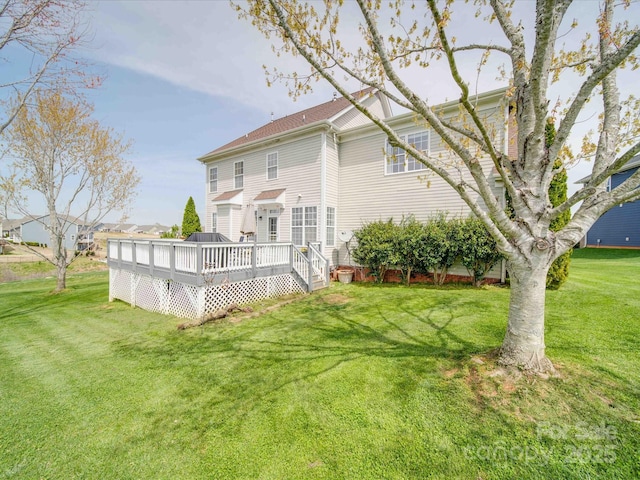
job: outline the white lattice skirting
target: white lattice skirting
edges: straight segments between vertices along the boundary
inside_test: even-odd
[[[256,278],[233,283],[213,285],[195,286],[134,273],[129,271],[110,268],[109,300],[118,299],[149,311],[174,315],[181,318],[196,319],[235,303],[239,305],[251,303],[265,298],[282,296],[293,293],[301,293],[305,291],[291,274],[285,274]]]

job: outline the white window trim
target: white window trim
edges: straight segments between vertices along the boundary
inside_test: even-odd
[[[408,170],[408,159],[409,155],[405,152],[405,156],[403,168],[403,171],[399,172],[389,172],[388,168],[390,164],[390,157],[388,153],[390,148],[395,148],[390,146],[388,139],[387,140],[385,146],[384,160],[383,165],[385,176],[391,176],[407,174],[414,174],[422,172],[427,168],[422,164],[422,168],[415,170]],[[426,130],[422,129],[421,130],[409,131],[399,136],[405,141],[409,136],[423,133],[427,133],[427,149],[423,151],[430,155],[431,135],[431,129]]]
[[[208,176],[208,189],[209,193],[217,193],[218,189],[218,167],[216,166],[214,167],[209,167]],[[216,173],[216,177],[215,182],[216,188],[212,190],[211,185],[212,181],[211,179],[211,175],[214,170]]]
[[[295,228],[300,228],[302,231],[302,243],[295,245],[301,247],[305,247],[309,241],[306,235],[306,230],[309,226],[306,225],[306,219],[307,221],[306,212],[306,208],[316,208],[316,219],[315,227],[316,231],[314,243],[318,241],[319,225],[320,221],[319,217],[320,213],[318,205],[298,205],[295,207],[291,207],[290,218],[290,239],[293,244],[293,231],[294,227],[293,222],[295,209],[302,209],[302,226],[295,226]]]
[[[276,180],[278,179],[279,171],[279,156],[278,151],[274,151],[276,152],[270,152],[266,154],[266,161],[265,159],[266,167],[266,180],[269,181]],[[271,178],[269,178],[269,168],[270,170],[269,161],[269,157],[273,155],[275,155],[275,172],[276,172],[275,177]],[[274,166],[271,166],[271,168],[274,168]]]
[[[218,213],[216,212],[212,212],[211,217],[211,232],[213,233],[217,233],[218,215]]]
[[[326,214],[325,223],[325,239],[327,247],[335,247],[336,243],[337,215],[336,217],[337,207],[330,206],[326,208],[325,216]],[[329,209],[333,209],[333,225],[329,225]],[[330,227],[333,231],[333,235],[329,236],[329,231]]]
[[[239,189],[244,188],[244,160],[238,160],[240,161],[235,161],[233,164],[233,173],[234,189]],[[242,164],[242,175],[237,175],[236,172],[236,165],[238,164]],[[237,181],[238,177],[242,179],[242,185],[238,187]]]

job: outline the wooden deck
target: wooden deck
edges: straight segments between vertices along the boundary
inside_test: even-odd
[[[329,282],[329,261],[320,254],[318,247],[310,244],[305,252],[290,243],[207,243],[185,242],[172,240],[108,239],[107,256],[109,267],[134,273],[195,286],[214,285],[282,274],[292,274],[301,284],[304,290],[311,291],[319,287],[327,286]]]

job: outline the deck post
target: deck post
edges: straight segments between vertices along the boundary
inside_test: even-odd
[[[137,271],[136,246],[135,242],[132,240],[130,240],[131,247],[132,263],[133,272]]]
[[[313,291],[313,263],[312,261],[313,253],[311,245],[311,242],[307,242],[307,253],[306,257],[308,265],[308,291],[311,292]]]
[[[292,242],[289,246],[290,255],[289,264],[289,269],[290,271],[294,271],[294,247]]]
[[[255,241],[252,246],[252,278],[256,278],[257,276],[257,244]]]
[[[148,244],[149,254],[149,273],[153,278],[154,266],[154,247],[153,240],[149,240],[149,246]]]
[[[171,242],[170,245],[170,277],[171,279],[175,279],[175,257],[176,253],[175,248],[175,242]]]
[[[117,260],[117,264],[119,269],[121,268],[122,254],[122,249],[121,242],[119,239],[114,241],[118,242],[117,243],[117,253],[118,257]]]
[[[203,268],[203,255],[202,244],[198,243],[196,246],[196,259],[195,272],[196,276],[200,276],[202,274]]]

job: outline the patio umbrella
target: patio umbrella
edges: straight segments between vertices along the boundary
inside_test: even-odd
[[[252,202],[246,206],[241,226],[241,233],[248,236],[256,234],[256,212],[255,207]]]

